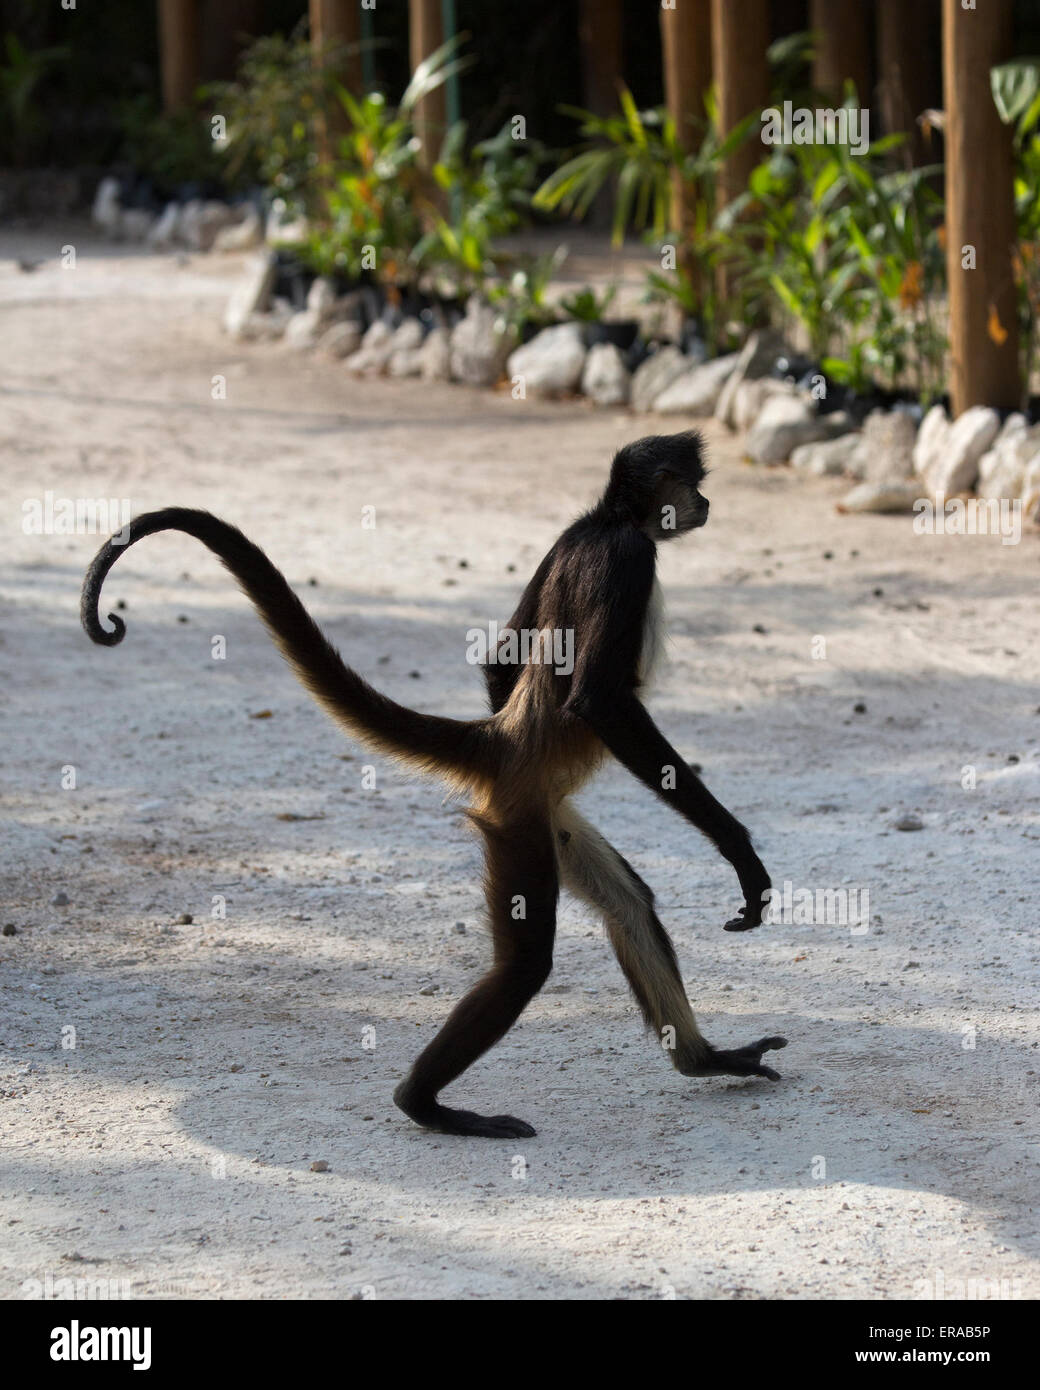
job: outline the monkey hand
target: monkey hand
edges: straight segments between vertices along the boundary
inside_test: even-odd
[[[728,1051],[711,1048],[704,1060],[688,1070],[684,1068],[684,1074],[698,1076],[721,1075],[761,1076],[774,1081],[781,1079],[778,1072],[760,1062],[763,1051],[780,1049],[787,1046],[787,1039],[777,1036],[769,1036],[743,1048]]]
[[[750,930],[761,924],[765,909],[769,902],[771,893],[771,881],[761,862],[755,857],[753,863],[745,870],[739,870],[740,883],[745,897],[745,904],[737,916],[727,922],[724,929],[733,932]]]

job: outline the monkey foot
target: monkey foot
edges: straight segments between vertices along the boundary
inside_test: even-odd
[[[756,903],[753,907],[744,906],[737,916],[727,921],[724,925],[724,930],[731,932],[741,932],[750,930],[760,925],[762,921],[762,907]]]
[[[472,1112],[445,1107],[435,1103],[431,1105],[419,1105],[401,1095],[401,1087],[394,1095],[395,1102],[410,1118],[423,1127],[433,1131],[448,1134],[502,1139],[531,1138],[537,1133],[533,1127],[520,1119],[508,1115],[486,1116]]]
[[[787,1046],[787,1039],[771,1035],[741,1049],[725,1051],[713,1048],[705,1061],[684,1073],[696,1076],[723,1075],[757,1075],[776,1081],[780,1079],[779,1073],[761,1063],[762,1053],[768,1050],[777,1050]]]

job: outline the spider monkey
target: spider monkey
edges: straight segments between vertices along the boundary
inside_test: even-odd
[[[691,432],[636,440],[616,453],[603,498],[565,530],[537,568],[509,625],[510,630],[573,631],[574,652],[569,672],[539,661],[501,660],[485,665],[491,716],[465,721],[419,713],[380,694],[342,661],[272,562],[238,530],[204,511],[174,507],[142,515],[97,554],[85,577],[80,614],[92,641],[112,647],[123,639],[126,624],[114,613],[103,629],[97,606],[104,577],[126,546],[161,530],[180,530],[206,544],[238,581],[302,683],[333,718],[359,739],[425,772],[438,775],[471,798],[467,813],[484,837],[485,887],[493,944],[492,967],[459,1003],[393,1094],[399,1108],[421,1126],[444,1133],[502,1138],[531,1137],[533,1127],[509,1115],[486,1116],[441,1105],[438,1095],[505,1034],[550,975],[558,894],[561,883],[603,915],[614,950],[648,1027],[668,1044],[675,1069],[686,1076],[753,1075],[779,1080],[761,1054],[786,1046],[786,1039],[772,1036],[735,1050],[717,1050],[701,1035],[683,987],[673,946],[656,914],[652,889],[575,808],[570,798],[609,754],[708,838],[735,869],[745,904],[724,929],[743,932],[760,924],[770,881],[745,828],[716,800],[657,728],[639,697],[660,643],[660,592],[655,576],[656,544],[704,526],[710,506],[699,490],[704,474],[700,437]]]

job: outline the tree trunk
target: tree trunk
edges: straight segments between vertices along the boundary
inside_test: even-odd
[[[990,68],[1012,57],[1012,0],[990,0],[972,11],[963,9],[959,0],[943,0],[943,61],[946,122],[947,277],[949,286],[952,414],[956,416],[977,403],[999,408],[1016,408],[1020,403],[1016,290],[1011,262],[1016,230],[1013,200],[1013,160],[1011,130],[1000,121],[991,93]]]
[[[816,50],[813,65],[813,85],[832,101],[842,100],[845,81],[851,79],[855,84],[860,106],[869,108],[872,96],[870,38],[867,6],[853,0],[810,0],[810,28],[816,33]],[[921,0],[903,0],[910,7],[918,5]]]
[[[163,105],[164,112],[169,113],[191,107],[201,75],[201,29],[199,0],[158,0],[158,27]]]
[[[621,76],[622,62],[622,0],[580,0],[579,21],[579,37],[583,82],[583,106],[601,116],[613,112],[618,104],[617,83]]]
[[[936,0],[916,0],[912,5],[903,0],[878,0],[877,19],[878,96],[884,134],[906,132],[909,138],[906,146],[914,166],[928,162],[925,140],[917,118],[923,110],[941,105],[941,82],[937,60],[940,17]]]
[[[202,72],[204,81],[234,79],[244,39],[248,42],[264,32],[263,5],[260,0],[204,0],[202,46]]]
[[[720,126],[726,134],[748,114],[762,108],[768,100],[768,66],[766,53],[770,39],[769,8],[767,0],[742,0],[738,6],[731,0],[712,0],[711,17],[713,69],[717,86]],[[719,171],[718,203],[721,208],[745,190],[750,173],[764,155],[759,130],[752,129],[747,140],[736,148]],[[718,277],[720,294],[726,299],[736,286],[733,268],[723,267]]]
[[[444,43],[443,34],[441,0],[410,0],[410,65],[413,74],[421,62]],[[415,131],[422,145],[421,162],[427,169],[436,162],[446,126],[446,94],[442,83],[416,106]]]
[[[331,63],[333,76],[356,97],[362,93],[362,62],[358,45],[361,35],[360,7],[356,0],[309,0],[310,33],[314,63],[319,68]],[[330,93],[316,120],[319,160],[327,168],[333,161],[335,153],[335,136],[347,127],[346,114],[337,98]],[[352,51],[346,52],[346,45],[354,45]]]
[[[661,8],[660,14],[665,100],[669,114],[675,125],[678,141],[685,152],[698,146],[705,116],[704,97],[711,83],[711,0],[678,0],[674,9]],[[672,184],[672,225],[679,230],[684,246],[694,221],[694,207],[691,199],[692,191],[684,187],[681,172],[676,170]]]

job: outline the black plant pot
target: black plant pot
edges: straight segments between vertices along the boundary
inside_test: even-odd
[[[546,328],[554,326],[554,322],[537,319],[526,319],[521,322],[519,332],[519,339],[522,344],[526,344]]]
[[[709,356],[700,321],[694,317],[684,319],[679,338],[679,345],[682,352],[698,363],[705,362]]]
[[[649,341],[638,335],[624,356],[625,364],[630,373],[634,373],[643,362],[651,355],[654,345]]]
[[[432,311],[434,324],[443,328],[450,332],[465,316],[464,302],[457,296],[438,296],[433,305]]]
[[[310,287],[317,277],[315,273],[303,264],[291,251],[277,251],[275,264],[276,268],[273,296],[287,299],[295,312],[305,308]]]
[[[890,411],[898,407],[905,407],[914,405],[916,399],[911,392],[904,390],[890,391],[877,387],[860,392],[849,389],[845,391],[843,406],[830,405],[827,412],[821,407],[821,413],[829,413],[837,408],[844,408],[858,425],[862,424],[870,413],[876,410]],[[828,387],[828,401],[832,391],[839,388]]]
[[[638,336],[639,324],[637,320],[623,320],[619,321],[599,321],[586,324],[584,331],[585,346],[590,348],[597,344],[605,343],[612,344],[624,353],[630,349]]]
[[[383,317],[385,306],[385,296],[381,288],[373,283],[359,286],[361,309],[361,320],[364,330]]]
[[[797,382],[804,378],[822,372],[819,364],[813,359],[803,354],[792,353],[791,355],[782,355],[777,358],[769,375],[776,379]]]

